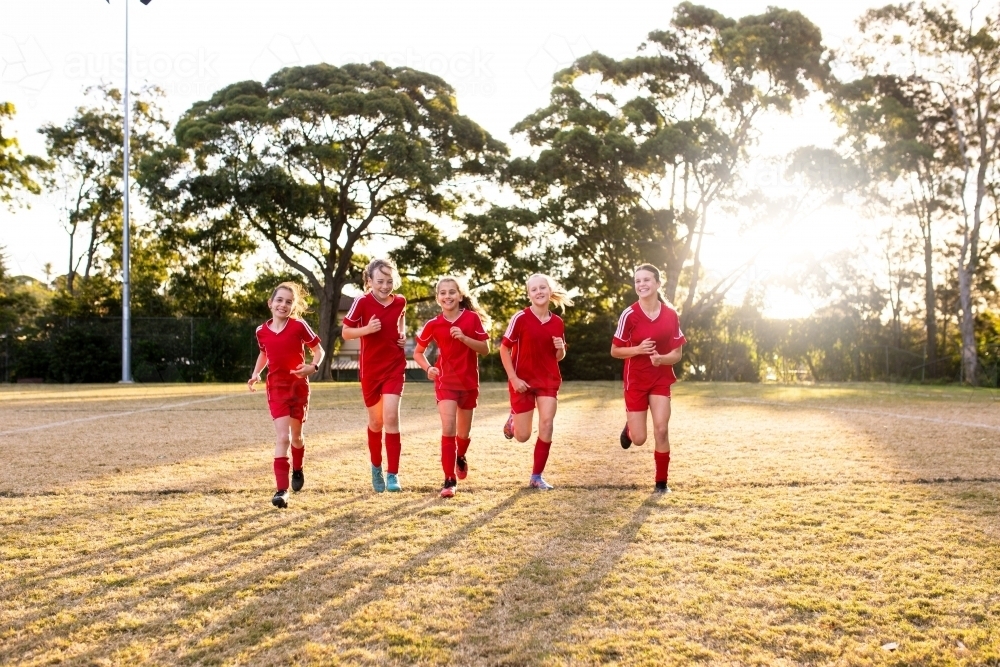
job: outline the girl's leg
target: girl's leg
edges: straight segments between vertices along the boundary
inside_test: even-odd
[[[518,442],[526,442],[530,437],[532,431],[534,410],[513,414],[513,430],[514,436]]]
[[[291,481],[291,486],[293,491],[300,491],[304,485],[303,459],[304,457],[304,441],[302,433],[302,421],[291,417],[290,421],[291,467],[292,472]]]
[[[383,418],[383,398],[379,402],[371,406],[367,406],[368,422],[367,431],[368,445],[370,453],[371,465],[375,468],[381,468],[382,464],[382,440]]]
[[[668,433],[668,426],[671,410],[670,398],[665,396],[650,395],[650,410],[653,422],[655,448],[654,450],[656,491],[668,491],[667,485],[670,456],[670,449]]]
[[[536,406],[539,416],[538,436],[534,447],[534,460],[531,485],[536,488],[547,489],[553,488],[540,478],[545,468],[551,445],[553,430],[553,423],[557,407],[557,398],[549,396],[536,396]]]
[[[289,447],[291,443],[290,428],[292,419],[289,415],[273,419],[275,431],[274,461],[273,466],[277,491],[287,490],[289,486],[289,462],[287,456]]]
[[[465,457],[471,443],[471,427],[475,409],[464,409],[458,408],[456,418],[456,443],[457,447],[456,470],[459,479],[465,479],[468,472],[468,465]]]
[[[441,462],[446,482],[456,478],[456,460],[457,456],[456,427],[457,402],[453,400],[444,400],[437,403],[442,426],[441,449]]]
[[[382,407],[382,416],[386,437],[386,443],[387,465],[386,470],[389,475],[394,475],[398,474],[401,452],[401,448],[399,424],[399,411],[401,396],[397,394],[384,394],[381,401]],[[392,490],[391,485],[387,479],[387,490]]]
[[[627,425],[630,439],[634,445],[641,446],[647,441],[647,410],[643,411],[627,412]]]

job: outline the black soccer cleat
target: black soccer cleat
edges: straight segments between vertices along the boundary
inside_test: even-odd
[[[659,494],[668,494],[673,493],[665,481],[656,481],[655,484],[654,493]]]
[[[301,490],[304,485],[304,475],[303,470],[293,470],[291,476],[291,487],[292,491],[297,492]]]
[[[277,490],[272,499],[272,503],[275,507],[280,508],[287,508],[287,504],[289,494],[287,490]]]
[[[620,437],[620,444],[623,449],[628,449],[632,444],[629,433],[627,424],[621,432]]]
[[[456,473],[458,479],[466,479],[468,471],[468,466],[466,458],[463,456],[458,456],[456,459]]]

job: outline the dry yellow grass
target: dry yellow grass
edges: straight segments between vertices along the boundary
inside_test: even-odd
[[[271,507],[270,424],[262,396],[233,385],[0,388],[0,442],[7,457],[0,478],[0,664],[190,664],[711,665],[1000,665],[1000,397],[984,390],[873,385],[798,387],[680,384],[675,391],[670,497],[652,496],[652,448],[619,449],[623,404],[613,383],[565,385],[547,477],[558,488],[546,494],[526,489],[532,448],[503,440],[499,431],[507,409],[504,386],[485,385],[469,457],[471,472],[453,500],[439,500],[438,423],[429,385],[410,384],[404,396],[402,494],[376,496],[368,484],[363,413],[357,385],[315,385],[307,436],[306,487],[283,512]]]

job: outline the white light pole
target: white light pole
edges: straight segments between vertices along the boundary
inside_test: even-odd
[[[122,297],[122,374],[121,383],[132,383],[131,362],[131,325],[130,292],[130,219],[129,202],[130,180],[130,119],[129,96],[129,29],[128,0],[125,0],[125,61],[123,104],[123,127],[124,131],[123,150],[123,226],[122,253],[123,276]],[[148,5],[152,0],[140,0],[144,5]]]

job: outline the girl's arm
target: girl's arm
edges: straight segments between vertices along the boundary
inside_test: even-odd
[[[434,380],[440,373],[440,369],[431,365],[424,353],[427,347],[418,343],[414,351],[413,358],[420,367],[426,372],[429,379]]]
[[[517,393],[522,393],[530,387],[517,376],[513,366],[510,350],[507,346],[502,343],[499,350],[500,356],[503,367],[511,384]]]
[[[567,347],[565,341],[562,337],[553,337],[553,342],[556,349],[556,360],[559,361],[563,360],[566,356],[567,352]]]
[[[376,317],[372,317],[367,325],[359,327],[354,327],[342,326],[342,330],[341,335],[344,340],[350,340],[374,333],[381,329],[381,321]]]
[[[260,373],[266,365],[267,361],[266,355],[264,351],[260,351],[250,378],[248,381],[248,387],[251,392],[255,392],[255,384],[260,381]]]
[[[399,318],[398,325],[398,339],[397,343],[400,348],[405,348],[406,339],[405,332],[405,309]]]
[[[681,361],[683,345],[663,355],[655,354],[651,355],[651,361],[654,366],[673,365]]]
[[[490,347],[489,340],[479,341],[468,336],[462,331],[460,327],[454,326],[450,330],[451,337],[461,342],[470,348],[478,354],[484,356],[489,354]]]
[[[309,364],[304,363],[299,365],[292,373],[300,378],[304,378],[313,374],[319,370],[319,365],[324,358],[325,353],[320,342],[315,345],[308,348],[313,356]],[[313,370],[308,370],[311,365]]]
[[[612,357],[619,359],[625,359],[636,356],[645,355],[651,355],[655,354],[655,342],[651,339],[646,339],[636,346],[617,346],[612,344],[610,353]]]

